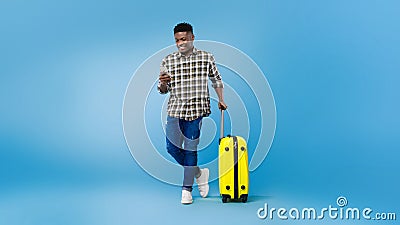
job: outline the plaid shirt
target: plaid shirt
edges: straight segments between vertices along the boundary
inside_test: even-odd
[[[223,86],[221,76],[217,68],[213,55],[207,52],[194,48],[193,53],[186,57],[179,52],[175,52],[165,57],[162,61],[160,69],[165,70],[171,77],[171,82],[167,84],[167,91],[162,93],[160,88],[161,82],[158,83],[158,91],[162,94],[170,93],[167,112],[169,116],[178,118],[190,121],[196,119],[201,116],[207,116],[211,113],[210,106],[210,100],[208,84],[208,78],[211,80],[213,88],[222,88]]]

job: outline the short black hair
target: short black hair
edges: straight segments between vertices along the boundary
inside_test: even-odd
[[[178,24],[174,27],[174,34],[180,32],[191,32],[193,35],[193,29],[192,25],[188,24],[190,23],[183,22]]]

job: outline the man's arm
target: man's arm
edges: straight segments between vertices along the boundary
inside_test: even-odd
[[[218,105],[219,109],[225,110],[227,107],[227,106],[224,101],[223,90],[224,85],[223,84],[221,76],[217,68],[214,57],[212,56],[211,55],[210,62],[211,65],[210,70],[209,77],[212,83],[212,86],[215,90],[218,96],[219,101]]]
[[[225,110],[226,108],[227,110],[227,106],[225,102],[224,103],[223,91],[223,87],[218,87],[214,88],[218,96],[219,101],[218,105],[219,109]]]

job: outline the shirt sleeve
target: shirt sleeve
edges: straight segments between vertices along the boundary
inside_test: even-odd
[[[213,55],[211,55],[210,60],[210,64],[209,79],[210,79],[212,83],[212,87],[215,88],[223,88],[224,86],[222,80],[222,78],[220,74],[216,65],[215,60]]]
[[[158,91],[160,94],[164,94],[168,93],[171,89],[171,85],[169,82],[167,85],[167,90],[163,92],[161,89],[161,83],[162,82],[158,81],[158,85],[157,87]],[[166,70],[166,66],[165,66],[166,64],[165,59],[163,59],[160,66],[160,72],[163,72],[161,71]]]

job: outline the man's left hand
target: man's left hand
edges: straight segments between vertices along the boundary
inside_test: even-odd
[[[219,101],[218,106],[219,109],[222,110],[226,110],[227,108],[227,106],[224,101]]]

